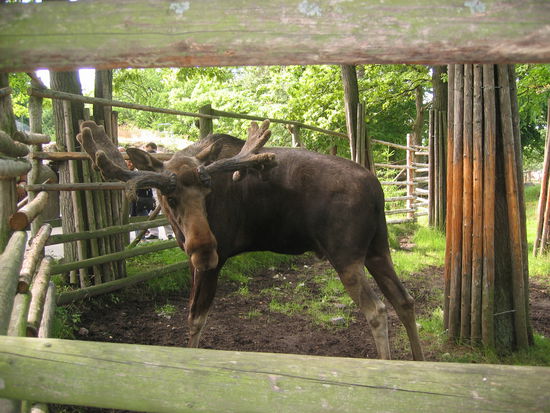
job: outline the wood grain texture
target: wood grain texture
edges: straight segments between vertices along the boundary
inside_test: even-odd
[[[297,64],[422,63],[426,64],[459,63],[550,62],[550,2],[543,0],[504,0],[450,1],[423,0],[412,2],[401,0],[352,0],[344,2],[333,0],[275,0],[259,3],[252,0],[175,1],[171,0],[128,0],[122,1],[97,0],[84,2],[47,2],[39,4],[1,4],[0,71],[26,71],[39,68],[64,69],[83,67],[105,68]]]
[[[29,398],[38,402],[86,405],[98,407],[161,412],[218,411],[281,412],[358,411],[413,412],[439,411],[452,412],[495,411],[546,411],[550,406],[550,396],[546,390],[550,375],[550,368],[356,359],[277,354],[219,351],[196,349],[30,338],[0,337],[0,375],[3,385],[0,389],[0,397]]]

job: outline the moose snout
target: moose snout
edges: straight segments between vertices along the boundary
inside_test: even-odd
[[[203,271],[210,270],[216,268],[218,264],[218,255],[215,249],[206,249],[204,250],[197,250],[190,254],[191,263],[196,270]]]

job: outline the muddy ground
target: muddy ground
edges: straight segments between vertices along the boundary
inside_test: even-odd
[[[305,257],[290,265],[259,271],[249,284],[247,293],[243,294],[238,284],[222,279],[219,284],[216,299],[201,340],[201,347],[211,349],[267,352],[369,358],[377,358],[375,346],[365,319],[354,306],[348,308],[351,316],[349,323],[337,320],[322,327],[307,315],[293,314],[289,315],[271,311],[269,305],[271,297],[264,291],[275,288],[281,288],[286,292],[285,286],[302,284],[315,294],[317,287],[313,279],[314,274],[326,272],[330,268],[326,262],[322,262],[310,257]],[[104,299],[89,302],[79,324],[81,328],[75,334],[77,339],[86,340],[170,346],[185,346],[187,341],[187,293],[174,293],[167,296],[153,296],[134,290],[123,293],[119,302],[109,302]],[[433,267],[412,276],[403,283],[416,300],[417,315],[421,317],[431,314],[440,305],[442,297],[442,269]],[[546,337],[550,337],[550,291],[540,285],[531,284],[531,316],[534,329]],[[393,308],[388,305],[392,355],[394,359],[411,359],[407,342]],[[439,361],[440,354],[430,351],[430,343],[423,343],[427,360]],[[292,294],[284,294],[284,301],[293,302]],[[166,315],[161,309],[166,308],[166,303],[173,311]],[[87,409],[86,412],[108,412],[111,410]]]

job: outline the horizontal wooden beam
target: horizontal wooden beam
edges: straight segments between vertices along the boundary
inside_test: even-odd
[[[27,92],[31,96],[54,99],[67,100],[67,101],[94,104],[100,104],[108,106],[126,108],[150,112],[160,113],[183,116],[212,119],[216,119],[218,117],[212,115],[175,110],[171,109],[161,108],[138,104],[102,98],[92,97],[74,94],[43,88],[29,88]]]
[[[143,246],[103,255],[78,261],[53,265],[51,271],[52,274],[57,274],[71,271],[76,269],[85,268],[110,262],[120,260],[150,253],[178,247],[176,240],[166,240],[153,243]]]
[[[125,277],[120,279],[88,287],[61,293],[58,297],[56,303],[59,306],[67,305],[74,302],[126,288],[151,279],[159,277],[182,270],[188,263],[188,261],[182,261],[180,262],[161,267],[157,267],[153,270],[144,271],[134,275]]]
[[[278,354],[237,352],[182,348],[31,338],[0,337],[0,398],[29,399],[37,402],[78,405],[127,410],[165,412],[188,411],[305,412],[337,411],[392,412],[425,412],[434,411],[457,412],[492,411],[547,411],[550,406],[547,388],[550,380],[550,368],[539,367],[370,360]]]
[[[1,5],[0,71],[26,71],[42,68],[61,70],[82,67],[108,68],[127,67],[158,67],[299,64],[421,63],[425,64],[550,62],[550,2],[543,0],[498,0],[454,1],[420,0],[414,2],[399,0],[354,0],[344,1],[322,0],[274,0],[267,2],[248,0],[175,1],[171,0],[128,0],[124,1],[97,0],[74,2],[51,2]]]

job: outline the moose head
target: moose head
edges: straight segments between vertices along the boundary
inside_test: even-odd
[[[86,121],[81,124],[80,132],[77,138],[94,163],[98,167],[105,179],[113,179],[127,182],[126,194],[130,198],[134,198],[136,189],[145,188],[157,188],[161,194],[160,201],[172,224],[175,228],[179,244],[189,256],[191,263],[196,270],[203,271],[213,269],[218,265],[217,242],[209,226],[205,205],[205,198],[209,194],[212,181],[216,179],[217,174],[233,172],[233,180],[240,180],[249,170],[264,171],[275,166],[275,155],[271,153],[258,153],[270,137],[269,121],[265,120],[260,126],[253,122],[248,130],[248,139],[238,154],[229,158],[216,160],[222,148],[220,142],[214,142],[194,156],[188,156],[181,152],[176,153],[167,163],[160,161],[147,152],[136,148],[127,149],[128,155],[138,170],[129,170],[122,155],[107,135],[103,127],[92,121]]]

